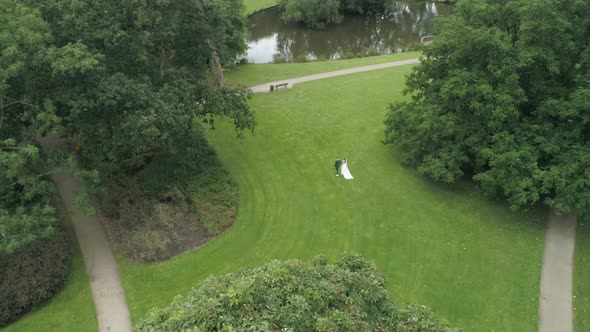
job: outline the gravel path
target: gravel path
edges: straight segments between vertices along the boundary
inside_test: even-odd
[[[83,214],[74,204],[74,197],[77,192],[82,192],[83,186],[67,169],[63,172],[52,174],[51,178],[56,185],[59,193],[69,212],[82,253],[92,292],[100,332],[132,332],[132,326],[129,312],[117,270],[117,264],[114,257],[109,240],[101,223],[96,217]]]
[[[539,332],[573,332],[572,290],[573,262],[575,240],[576,214],[559,216],[552,212],[550,215],[545,242],[540,289],[539,310]]]
[[[265,92],[270,92],[270,85],[274,85],[282,83],[288,83],[288,89],[299,83],[333,77],[363,72],[368,71],[401,66],[418,63],[420,59],[416,58],[407,60],[391,62],[387,63],[358,67],[323,73],[278,81],[262,84],[248,88],[254,93]]]

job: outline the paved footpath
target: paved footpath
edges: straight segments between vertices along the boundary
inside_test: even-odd
[[[132,332],[132,325],[122,286],[118,274],[116,261],[113,254],[109,240],[103,227],[99,220],[93,216],[87,216],[74,206],[74,197],[77,192],[82,192],[83,188],[82,184],[70,172],[68,168],[64,172],[55,173],[50,176],[56,185],[70,215],[82,253],[88,276],[94,302],[100,332]]]
[[[262,84],[248,88],[254,93],[265,92],[270,92],[270,85],[274,85],[288,82],[288,89],[299,83],[333,77],[346,75],[363,72],[388,68],[418,63],[420,59],[416,58],[407,60],[391,62],[387,63],[358,67],[323,73],[278,81]]]
[[[559,216],[551,211],[545,242],[541,280],[539,306],[539,332],[573,332],[572,292],[573,263],[575,239],[576,215],[570,214]]]

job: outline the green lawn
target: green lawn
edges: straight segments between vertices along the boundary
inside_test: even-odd
[[[120,271],[133,319],[136,323],[151,307],[167,305],[176,294],[184,294],[211,274],[220,274],[260,265],[272,259],[310,258],[321,253],[333,258],[346,250],[353,250],[376,262],[378,269],[386,275],[389,289],[398,303],[415,302],[431,306],[438,315],[470,331],[536,331],[540,272],[546,219],[541,211],[529,214],[512,212],[502,203],[484,199],[467,184],[453,188],[434,184],[401,165],[395,148],[379,143],[383,136],[383,122],[387,103],[400,97],[405,74],[410,72],[410,65],[300,84],[293,89],[270,94],[256,94],[251,102],[259,123],[256,133],[238,141],[230,123],[222,121],[207,136],[240,186],[239,213],[235,225],[218,239],[166,262],[147,266],[132,263],[119,256]],[[346,181],[333,174],[333,161],[337,155],[348,157],[354,180]]]
[[[15,322],[4,328],[0,328],[0,332],[17,332],[62,331],[93,332],[98,331],[98,327],[90,287],[79,247],[75,239],[73,239],[74,251],[72,267],[69,278],[64,288],[46,303],[37,309],[25,315]],[[65,216],[64,224],[74,237],[72,226],[69,217]],[[59,211],[66,211],[62,201],[59,201]]]
[[[574,299],[575,331],[590,331],[590,248],[590,244],[587,240],[590,236],[590,221],[587,221],[578,223],[576,237],[574,267]]]
[[[249,64],[236,66],[224,72],[226,80],[235,85],[250,86],[280,80],[345,69],[362,66],[371,65],[417,58],[422,54],[419,52],[405,52],[401,53],[384,55],[361,58],[357,58],[341,60],[309,62],[303,63],[261,64]]]
[[[244,0],[244,4],[246,9],[246,14],[251,14],[262,9],[264,9],[278,5],[278,0]]]

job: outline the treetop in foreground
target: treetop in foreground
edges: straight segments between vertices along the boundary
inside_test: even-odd
[[[423,306],[412,305],[402,309],[396,308],[386,290],[384,277],[378,272],[373,264],[354,254],[345,254],[334,264],[328,264],[326,257],[317,257],[311,262],[297,260],[275,261],[254,269],[245,269],[235,273],[209,278],[197,289],[193,289],[186,297],[178,296],[167,308],[153,309],[137,327],[138,331],[346,331],[420,331],[425,332],[454,331],[436,319],[430,310]]]
[[[526,208],[542,202],[562,212],[576,210],[583,214],[590,213],[590,97],[590,5],[589,1],[567,0],[558,2],[547,0],[515,1],[476,0],[459,2],[454,16],[441,20],[438,26],[438,38],[432,45],[425,47],[422,61],[408,78],[406,94],[411,96],[411,101],[392,104],[386,120],[386,142],[400,145],[405,164],[417,166],[419,172],[444,183],[454,183],[469,173],[489,196],[505,197],[513,208]]]

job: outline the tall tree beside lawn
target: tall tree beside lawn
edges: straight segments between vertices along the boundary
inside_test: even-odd
[[[563,212],[575,210],[586,214],[590,212],[590,110],[590,5],[587,1],[575,0],[556,1],[544,0],[519,1],[476,0],[458,2],[455,16],[439,21],[438,38],[432,45],[425,47],[422,61],[408,78],[406,93],[412,101],[392,103],[386,121],[386,142],[400,145],[405,164],[417,166],[419,172],[444,183],[453,183],[471,173],[487,194],[505,197],[514,208],[527,208],[541,201]]]
[[[44,0],[30,3],[39,8],[50,25],[56,46],[61,48],[54,56],[59,59],[65,54],[77,61],[54,64],[52,70],[54,100],[69,134],[79,142],[82,155],[90,167],[98,169],[105,175],[120,173],[133,174],[147,164],[157,151],[182,151],[180,144],[193,130],[193,119],[197,117],[211,122],[214,115],[232,117],[239,135],[243,130],[252,129],[255,123],[247,102],[247,91],[212,86],[209,81],[209,63],[213,61],[211,47],[203,37],[215,37],[217,54],[222,63],[228,63],[245,49],[244,28],[241,6],[234,7],[235,0],[204,1],[206,13],[198,10],[193,0],[167,1],[124,1],[104,0],[85,2],[66,0]]]

